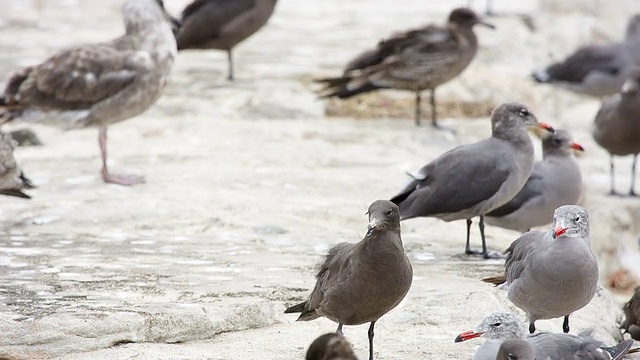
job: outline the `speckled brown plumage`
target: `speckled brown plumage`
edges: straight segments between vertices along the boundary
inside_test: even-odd
[[[31,197],[23,191],[26,189],[31,189],[35,187],[28,178],[26,178],[21,170],[18,166],[13,155],[13,152],[17,145],[10,135],[0,132],[0,195],[14,196],[27,199]]]

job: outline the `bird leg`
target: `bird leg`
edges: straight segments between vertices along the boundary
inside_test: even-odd
[[[465,250],[465,254],[469,255],[477,253],[477,252],[472,251],[470,248],[470,231],[472,223],[472,221],[471,219],[467,219],[466,221],[467,225],[467,233]]]
[[[614,188],[615,181],[614,168],[614,164],[613,157],[611,154],[610,157],[610,195],[617,195]]]
[[[564,316],[563,327],[562,325],[564,334],[565,333],[569,333],[570,329],[569,324],[569,315],[565,315],[567,316]]]
[[[373,345],[374,329],[375,321],[372,321],[368,330],[369,350],[369,360],[373,360]]]
[[[482,215],[480,216],[479,227],[481,235],[482,245],[482,254],[484,259],[489,259],[490,257],[487,251],[485,236],[484,231],[485,226],[484,225],[484,216]]]
[[[344,324],[343,323],[339,323],[338,327],[336,331],[336,333],[340,335],[344,335],[342,329],[342,328]]]
[[[432,121],[432,125],[434,128],[447,131],[454,135],[456,135],[456,131],[454,129],[439,125],[437,121],[437,112],[435,98],[435,88],[431,89],[430,100],[431,111]]]
[[[227,49],[228,61],[228,78],[226,78],[230,81],[233,81],[234,79],[233,62],[232,55],[232,51],[230,48],[228,51]]]
[[[529,333],[532,334],[534,333],[536,329],[535,325],[535,321],[530,321],[529,328]]]
[[[421,123],[421,91],[417,89],[416,93],[415,104],[415,125],[420,127]]]
[[[111,183],[125,186],[129,186],[145,182],[144,177],[131,174],[115,174],[109,173],[107,165],[107,127],[101,127],[99,131],[99,144],[101,152],[102,162],[102,168],[101,173],[104,183]]]
[[[637,157],[638,154],[635,154],[633,158],[632,166],[631,171],[631,184],[629,194],[631,196],[637,196],[637,195],[634,190],[635,184],[636,165]]]

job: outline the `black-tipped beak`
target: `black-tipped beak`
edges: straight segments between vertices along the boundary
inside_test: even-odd
[[[494,24],[487,22],[483,20],[480,20],[476,23],[479,25],[481,25],[493,30],[497,29],[496,28],[496,26]]]
[[[540,122],[538,126],[538,127],[547,131],[551,133],[555,133],[555,132],[554,128],[550,125],[542,122]]]

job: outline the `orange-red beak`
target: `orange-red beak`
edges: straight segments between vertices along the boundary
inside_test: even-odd
[[[550,125],[542,122],[540,122],[538,126],[538,127],[547,131],[551,133],[555,133],[555,132],[554,128]]]
[[[579,144],[574,142],[571,144],[571,148],[578,151],[584,152],[584,148]]]
[[[485,333],[481,332],[474,332],[470,330],[462,333],[457,336],[455,340],[456,343],[465,341],[482,336]]]
[[[568,229],[567,228],[563,228],[559,225],[557,225],[554,231],[554,238],[558,238],[556,237],[560,236],[565,233]]]

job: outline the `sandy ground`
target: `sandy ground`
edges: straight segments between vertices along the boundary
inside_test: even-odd
[[[366,230],[365,210],[374,199],[391,197],[407,180],[403,172],[414,170],[449,148],[488,136],[488,119],[447,119],[443,123],[458,130],[458,136],[414,126],[410,118],[374,120],[324,117],[324,103],[316,99],[309,79],[338,73],[345,61],[389,32],[444,18],[456,1],[437,2],[406,1],[407,8],[397,8],[392,0],[374,0],[360,11],[358,2],[281,0],[268,27],[237,49],[236,58],[237,82],[226,82],[226,56],[217,52],[180,53],[171,83],[156,106],[140,117],[110,128],[110,163],[113,170],[145,173],[148,183],[131,188],[102,184],[98,175],[99,163],[96,130],[64,132],[44,127],[34,127],[45,146],[18,149],[15,156],[38,187],[31,201],[0,198],[0,300],[0,358],[19,359],[302,359],[306,346],[318,335],[336,329],[327,319],[294,324],[295,317],[282,314],[285,306],[304,299],[313,285],[315,266],[330,246],[342,241],[358,241]],[[600,259],[603,285],[621,265],[618,253],[631,260],[638,255],[640,200],[603,196],[608,190],[608,157],[588,135],[599,102],[532,85],[526,77],[530,70],[582,43],[620,37],[630,8],[640,10],[640,2],[629,0],[610,7],[600,1],[562,6],[533,2],[518,6],[499,0],[495,6],[506,15],[494,18],[498,31],[478,30],[482,45],[478,57],[464,75],[439,91],[443,101],[475,101],[494,104],[515,100],[529,104],[540,119],[571,130],[588,152],[580,159],[586,182],[585,204],[592,216],[592,244]],[[412,288],[404,302],[376,326],[376,359],[470,359],[477,342],[454,344],[453,339],[493,311],[518,311],[505,300],[505,294],[477,280],[501,271],[501,263],[462,256],[465,223],[422,219],[403,223],[403,237],[415,274]],[[121,32],[117,1],[57,1],[41,2],[39,14],[34,3],[12,4],[0,25],[0,69],[4,75],[16,67],[31,64],[70,44],[107,39]],[[610,343],[620,338],[615,326],[625,293],[612,296],[604,289],[589,306],[573,315],[572,332],[594,327],[598,337]],[[499,252],[517,237],[518,233],[487,227],[489,247]],[[347,327],[345,333],[363,359],[367,351],[366,326]],[[628,189],[629,160],[618,160],[618,190]],[[534,17],[538,30],[532,32],[516,14],[524,12]],[[540,329],[560,331],[560,321],[541,321]],[[168,8],[176,13],[185,2],[166,0]],[[406,99],[412,95],[385,91],[384,96]],[[474,227],[475,246],[480,242]]]

